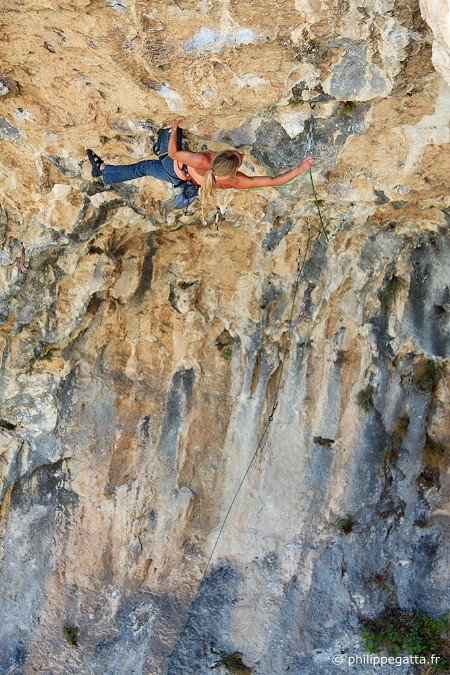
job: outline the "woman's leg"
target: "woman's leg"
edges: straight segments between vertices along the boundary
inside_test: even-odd
[[[165,170],[160,160],[147,160],[128,165],[110,165],[106,164],[102,172],[103,181],[107,185],[131,180],[145,176],[150,176],[168,182],[174,183],[172,176]],[[173,159],[171,161],[173,166]]]

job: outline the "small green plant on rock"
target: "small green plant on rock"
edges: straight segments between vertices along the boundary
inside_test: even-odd
[[[0,419],[0,428],[12,431],[13,430],[15,429],[17,425],[11,423],[4,419]]]
[[[399,295],[402,289],[405,285],[404,280],[394,274],[385,286],[378,294],[379,300],[384,310],[387,311],[391,309],[396,303]]]
[[[223,359],[229,360],[232,355],[232,348],[234,340],[230,333],[225,329],[216,339],[215,344],[221,355]]]
[[[72,624],[66,624],[63,628],[63,632],[66,639],[70,646],[78,646],[78,635],[79,631],[78,627]]]
[[[342,101],[340,105],[345,114],[351,114],[355,112],[357,107],[356,103],[353,101]]]
[[[381,451],[381,456],[383,465],[390,464],[392,464],[397,457],[397,453],[394,453],[392,448],[388,447]]]
[[[439,366],[431,359],[422,359],[415,367],[411,376],[411,382],[413,386],[422,391],[432,393],[436,388],[442,376]]]
[[[380,455],[381,457],[380,461],[377,464],[378,467],[377,474],[380,477],[386,474],[387,470],[394,465],[398,457],[398,450],[394,449],[391,444],[390,446],[381,451]]]
[[[394,426],[393,432],[390,438],[389,444],[380,454],[381,458],[377,465],[378,467],[377,475],[381,476],[389,467],[393,466],[398,458],[402,442],[407,432],[410,419],[408,414],[404,414],[397,419]]]
[[[437,469],[442,468],[445,464],[448,457],[448,451],[445,445],[439,442],[433,440],[427,437],[427,441],[423,451],[423,457],[425,462],[432,467]]]
[[[391,445],[394,450],[398,451],[407,432],[410,420],[409,415],[405,414],[398,418],[394,426],[393,433],[391,437]]]
[[[54,356],[54,352],[58,350],[56,348],[52,348],[45,353],[45,354],[38,357],[32,357],[29,362],[29,366],[32,367],[36,362],[40,361],[44,361],[51,362]]]
[[[356,399],[359,407],[366,412],[371,411],[374,407],[373,396],[375,392],[375,388],[371,385],[368,385],[365,389],[361,390],[357,395]]]
[[[53,359],[53,353],[57,350],[53,348],[46,353],[46,354],[41,357],[41,360],[50,361]]]
[[[397,607],[386,611],[376,619],[364,619],[360,621],[365,630],[361,634],[366,649],[372,653],[380,653],[385,649],[391,654],[400,654],[405,652],[412,655],[428,657],[432,655],[441,656],[437,663],[437,669],[448,673],[449,662],[445,657],[449,652],[450,645],[448,635],[444,635],[448,630],[449,626],[448,615],[435,618],[420,611],[404,611]]]
[[[228,671],[234,675],[252,675],[252,669],[244,664],[242,660],[242,653],[238,652],[231,653],[221,652],[216,652],[212,650],[214,654],[218,655],[220,657],[217,663],[211,667],[211,670],[215,670],[222,666],[228,669]]]
[[[340,518],[336,520],[334,524],[339,530],[341,534],[345,535],[349,534],[353,531],[354,527],[357,523],[357,522],[352,515],[347,515],[346,517]]]
[[[357,524],[357,520],[349,513],[347,516],[339,518],[327,525],[318,532],[319,535],[329,530],[333,527],[337,529],[341,535],[346,535],[352,533],[356,524]]]

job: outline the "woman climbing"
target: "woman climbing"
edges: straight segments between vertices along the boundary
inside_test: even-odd
[[[177,149],[177,131],[180,120],[176,120],[171,123],[171,132],[166,155],[160,155],[160,159],[142,161],[129,165],[108,165],[90,149],[86,150],[92,166],[92,177],[102,176],[105,185],[131,180],[147,175],[169,182],[176,186],[188,182],[201,187],[202,208],[216,189],[239,189],[281,186],[310,169],[314,161],[314,156],[305,157],[300,165],[293,169],[274,177],[266,176],[248,176],[238,171],[243,161],[245,155],[235,150],[217,152],[210,150],[195,152]]]

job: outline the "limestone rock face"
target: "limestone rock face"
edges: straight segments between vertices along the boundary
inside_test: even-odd
[[[421,10],[422,14],[434,33],[433,50],[433,62],[436,68],[449,83],[450,81],[450,5],[448,0],[421,0]]]
[[[4,39],[0,79],[0,356],[1,600],[0,673],[181,675],[236,672],[259,675],[361,672],[332,659],[363,652],[359,622],[393,606],[439,614],[449,609],[448,548],[449,356],[450,90],[434,39],[445,47],[445,4],[414,0],[235,2],[150,3],[133,0],[5,0],[0,11]],[[219,192],[203,220],[197,201],[186,214],[173,208],[175,192],[169,184],[150,178],[109,186],[91,178],[85,146],[117,165],[150,157],[158,128],[180,117],[190,149],[239,147],[245,173],[275,175],[300,164],[313,138],[315,199],[309,175],[281,188]],[[413,673],[404,664],[395,673]]]

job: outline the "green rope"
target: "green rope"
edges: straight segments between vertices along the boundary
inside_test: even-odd
[[[250,190],[259,190],[266,189],[266,187],[286,187],[295,185],[303,181],[308,174],[310,177],[316,207],[317,210],[322,231],[319,235],[316,239],[316,242],[321,246],[329,244],[329,238],[325,228],[325,226],[322,215],[312,174],[311,167],[308,171],[301,175],[299,179],[290,182],[282,186],[268,186],[264,187],[250,188]],[[325,234],[326,244],[321,244],[320,237],[322,233]]]
[[[295,302],[300,282],[300,278],[305,264],[308,252],[308,248],[311,241],[311,237],[309,235],[306,244],[305,252],[302,263],[298,268],[296,282],[294,290],[293,301],[291,308],[291,312],[289,320],[289,332],[288,336],[289,340],[292,332],[293,317],[295,306]],[[300,247],[299,250],[300,253]]]
[[[309,169],[308,173],[309,173],[313,190],[315,202],[318,213],[321,226],[326,239],[327,244],[329,243],[329,239],[326,231],[322,216],[315,186],[313,178],[311,169]],[[323,245],[319,240],[320,239],[316,239],[318,244]]]

